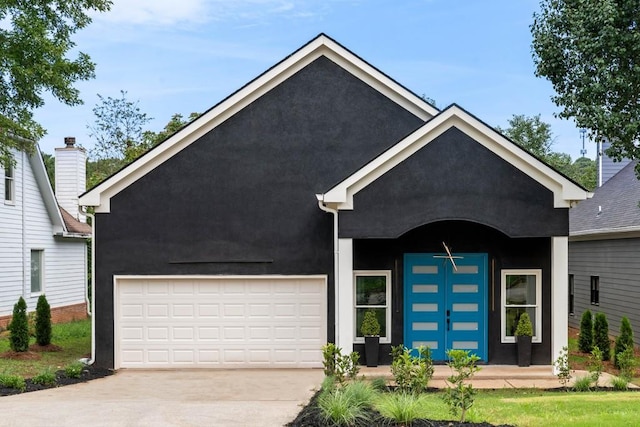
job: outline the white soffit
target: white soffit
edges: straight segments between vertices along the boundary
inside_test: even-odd
[[[353,196],[393,168],[414,154],[449,129],[455,127],[553,192],[554,196],[554,207],[571,207],[572,203],[589,198],[593,195],[522,149],[479,120],[456,105],[452,105],[423,126],[340,183],[323,195],[318,196],[324,203],[342,210],[350,210],[354,209]]]
[[[319,57],[324,56],[329,59],[415,115],[425,121],[438,114],[439,110],[434,107],[330,38],[325,35],[320,35],[313,40],[217,105],[190,124],[139,158],[134,162],[81,196],[79,202],[83,206],[94,206],[97,213],[108,213],[110,209],[110,198],[114,196],[238,112],[255,100],[286,80]]]

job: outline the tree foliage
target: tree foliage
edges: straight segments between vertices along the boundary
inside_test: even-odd
[[[199,113],[191,113],[186,121],[181,114],[174,114],[161,131],[157,132],[143,129],[152,119],[139,108],[139,101],[132,101],[127,98],[127,91],[120,90],[120,98],[105,97],[98,94],[100,101],[94,108],[95,124],[87,126],[96,141],[94,149],[90,153],[90,159],[87,165],[87,182],[89,189],[136,159],[198,117]]]
[[[589,190],[596,189],[596,163],[592,159],[580,158],[573,162],[569,154],[552,151],[553,137],[550,125],[540,119],[540,115],[530,117],[523,115],[515,115],[507,121],[509,125],[505,130],[497,126],[497,130],[534,155]]]
[[[29,345],[29,332],[27,310],[27,306],[25,301],[21,296],[16,304],[14,305],[12,319],[9,325],[10,333],[10,346],[13,351],[18,352],[27,352]]]
[[[578,127],[588,129],[590,138],[600,142],[608,140],[612,143],[608,153],[613,158],[619,160],[625,157],[633,159],[640,159],[640,146],[636,142],[640,140],[640,1],[634,0],[542,0],[540,13],[535,13],[531,30],[533,37],[532,47],[537,76],[548,78],[557,94],[551,98],[561,109],[559,117],[575,119]],[[640,162],[635,171],[640,177]]]
[[[594,334],[593,338],[594,344],[594,348],[598,348],[601,353],[601,360],[607,361],[610,360],[610,356],[611,348],[609,338],[608,322],[604,313],[596,313],[595,316],[593,328],[594,328]]]
[[[49,92],[57,99],[67,105],[73,106],[81,103],[78,90],[73,87],[74,82],[93,78],[95,65],[87,54],[78,51],[75,58],[68,58],[67,54],[74,51],[75,44],[70,37],[91,22],[90,13],[94,11],[104,12],[111,8],[111,0],[35,0],[29,1],[7,0],[0,4],[0,106],[0,161],[10,159],[10,149],[32,150],[33,146],[27,140],[38,140],[46,131],[33,120],[33,110],[44,105],[43,92]]]
[[[614,352],[615,354],[615,366],[620,369],[621,368],[618,355],[623,352],[628,348],[633,348],[634,344],[632,327],[628,318],[623,316],[621,322],[619,334],[615,342]]]
[[[579,339],[578,344],[580,352],[587,353],[591,353],[593,346],[593,321],[592,314],[590,310],[586,310],[581,317]]]

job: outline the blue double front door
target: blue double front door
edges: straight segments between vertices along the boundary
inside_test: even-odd
[[[433,360],[446,360],[446,349],[462,349],[471,351],[485,361],[487,360],[487,254],[469,253],[454,253],[451,258],[442,254],[404,254],[404,346],[411,348],[429,346]]]

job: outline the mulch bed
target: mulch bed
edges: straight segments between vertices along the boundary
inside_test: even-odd
[[[30,392],[85,382],[96,379],[105,377],[113,374],[115,372],[109,369],[93,367],[88,365],[84,367],[79,378],[72,378],[67,376],[64,370],[60,370],[56,372],[56,383],[52,385],[47,386],[39,384],[34,384],[30,379],[26,379],[26,388],[24,392]],[[23,393],[23,391],[12,388],[7,388],[1,385],[0,386],[0,396],[5,396]]]
[[[322,418],[316,403],[320,393],[318,390],[294,420],[287,424],[286,427],[325,427],[329,425]],[[481,423],[465,422],[436,420],[422,419],[418,419],[409,424],[413,427],[515,427],[507,424],[496,426],[487,422]],[[367,421],[355,424],[355,427],[385,426],[392,427],[406,427],[406,424],[398,424],[388,419],[382,417],[378,412],[371,410],[370,418]]]

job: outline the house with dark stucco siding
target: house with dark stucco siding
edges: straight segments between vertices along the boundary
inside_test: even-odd
[[[389,363],[391,345],[430,346],[435,360],[444,360],[447,348],[469,349],[489,364],[516,363],[514,328],[520,314],[528,311],[534,321],[533,363],[550,365],[567,341],[567,273],[569,208],[589,196],[587,191],[531,155],[456,104],[441,111],[322,33],[128,166],[80,197],[83,205],[95,208],[95,364],[112,368],[237,367],[321,367],[321,346],[332,341],[344,350],[362,351],[363,338],[358,328],[365,310],[374,310],[382,324],[380,363]]]

